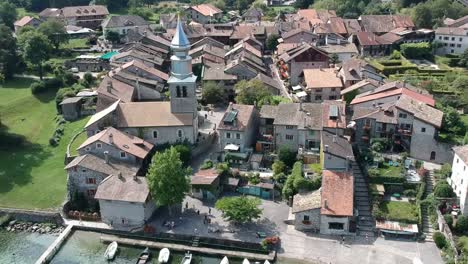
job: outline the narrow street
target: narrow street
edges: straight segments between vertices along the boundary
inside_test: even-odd
[[[270,69],[272,77],[273,78],[276,80],[277,80],[281,87],[281,96],[289,98],[292,102],[293,99],[289,93],[288,94],[288,90],[285,86],[284,83],[279,76],[278,68],[275,66],[275,62],[273,58],[274,57],[268,56],[270,57],[266,57],[267,63]]]

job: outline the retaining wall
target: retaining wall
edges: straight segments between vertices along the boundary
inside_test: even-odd
[[[4,208],[0,208],[0,216],[9,215],[14,219],[25,222],[50,223],[54,223],[58,225],[63,225],[63,220],[59,212],[53,211],[42,211],[30,210],[16,209]]]

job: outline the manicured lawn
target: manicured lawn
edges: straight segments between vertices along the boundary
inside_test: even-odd
[[[397,177],[401,175],[401,165],[397,166],[389,166],[389,164],[388,163],[384,163],[378,168],[379,172],[379,176],[384,176]]]
[[[275,6],[271,7],[271,8],[278,12],[281,11],[289,13],[291,13],[295,12],[295,8],[290,6]]]
[[[412,204],[408,202],[386,201],[379,204],[379,208],[383,213],[386,220],[406,222],[407,223],[418,223],[418,208],[416,204]]]
[[[77,38],[75,39],[69,39],[69,42],[65,44],[61,45],[61,48],[68,49],[81,49],[88,48],[89,46],[87,43],[87,39],[85,38]]]
[[[56,110],[54,96],[55,98],[55,90],[36,97],[32,95],[29,88],[30,80],[24,79],[16,79],[6,82],[0,89],[0,119],[2,123],[1,130],[8,135],[24,136],[24,143],[14,146],[0,145],[0,207],[9,207],[35,209],[42,209],[57,208],[64,201],[66,190],[66,175],[64,169],[64,158],[66,147],[72,135],[82,129],[87,119],[65,124],[65,133],[57,147],[51,147],[48,142],[55,129]]]
[[[85,132],[83,132],[75,139],[71,145],[70,150],[70,154],[73,156],[78,154],[79,153],[75,150],[87,139],[87,136]]]

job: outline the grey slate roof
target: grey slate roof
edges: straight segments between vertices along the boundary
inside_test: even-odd
[[[275,88],[279,90],[281,89],[281,87],[277,80],[273,79],[273,78],[261,73],[259,73],[255,78],[261,81],[265,84],[271,87]]]
[[[72,160],[64,169],[69,169],[78,166],[86,168],[90,170],[98,172],[109,175],[116,174],[120,172],[124,175],[131,176],[135,175],[138,171],[138,168],[128,165],[116,162],[110,158],[110,162],[107,164],[104,159],[101,158],[92,154],[84,154],[86,155],[79,156]]]
[[[116,16],[112,16],[105,20],[102,25],[103,28],[112,28],[130,26],[148,26],[149,24],[148,22],[141,17],[136,15],[120,15]]]
[[[415,118],[419,119],[425,122],[433,125],[438,128],[440,128],[442,124],[443,116],[443,112],[433,107],[427,105],[421,102],[414,100],[410,97],[402,94],[400,98],[396,103],[395,106],[398,108],[413,114]]]
[[[281,104],[276,107],[276,111],[268,107],[263,110],[263,114],[272,116],[274,113],[274,125],[286,125],[297,126],[298,129],[306,129],[321,130],[322,128],[323,109],[320,103],[290,103],[286,104]]]
[[[301,194],[295,194],[293,200],[292,213],[296,213],[321,208],[321,189],[310,192]]]
[[[465,146],[458,146],[453,148],[454,152],[462,159],[465,164],[468,164],[468,145],[463,145]]]
[[[326,153],[339,157],[346,159],[346,157],[350,157],[354,160],[354,157],[351,144],[349,143],[347,139],[341,136],[337,135],[334,134],[327,131],[322,131],[322,143],[324,147],[323,151]],[[324,146],[328,146],[328,151],[327,148],[327,147]]]
[[[147,201],[149,194],[149,189],[146,177],[134,177],[124,176],[110,175],[100,183],[98,187],[94,198],[99,200],[122,201],[126,202],[139,203],[144,203]]]
[[[260,111],[260,118],[265,118],[272,119],[276,118],[276,115],[278,108],[277,106],[269,105],[263,105]]]

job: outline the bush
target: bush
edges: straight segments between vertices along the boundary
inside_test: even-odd
[[[424,43],[407,43],[401,44],[401,54],[407,58],[414,59],[426,59],[430,58],[432,53],[431,45],[432,44],[423,42]]]
[[[181,144],[174,146],[177,151],[178,153],[179,151],[181,161],[182,161],[185,166],[188,166],[190,162],[191,158],[191,150],[189,146]]]
[[[206,159],[202,165],[201,165],[200,169],[204,170],[205,169],[209,169],[213,167],[213,162],[211,160],[207,159],[207,161]]]
[[[297,153],[291,150],[287,147],[284,146],[280,148],[278,155],[279,160],[283,162],[286,166],[291,167],[293,166],[296,160]]]
[[[280,160],[276,160],[273,164],[272,166],[273,174],[274,175],[281,174],[279,173],[284,173],[285,171],[285,166],[284,162]]]
[[[398,50],[394,50],[390,56],[391,59],[393,60],[397,60],[401,59],[401,54]]]
[[[436,183],[434,190],[434,195],[437,197],[447,198],[454,197],[454,193],[452,188],[448,183],[444,181],[439,181],[441,182]]]
[[[439,249],[441,249],[445,247],[447,242],[446,241],[445,236],[440,232],[436,232],[433,234],[433,238],[436,245]]]
[[[464,233],[468,232],[468,217],[462,215],[460,216],[459,216],[455,227],[456,231],[460,233]]]
[[[415,197],[416,195],[416,191],[412,189],[407,189],[409,190],[404,190],[403,192],[404,196],[409,197]]]
[[[47,79],[43,81],[45,86],[49,89],[56,89],[62,86],[63,84],[61,80],[57,78],[50,78],[52,79]]]
[[[451,229],[453,226],[453,219],[452,215],[448,214],[444,215],[444,218],[446,222],[449,226]]]
[[[45,92],[47,89],[47,88],[44,83],[45,82],[35,82],[30,85],[31,93],[35,95],[38,94]]]

